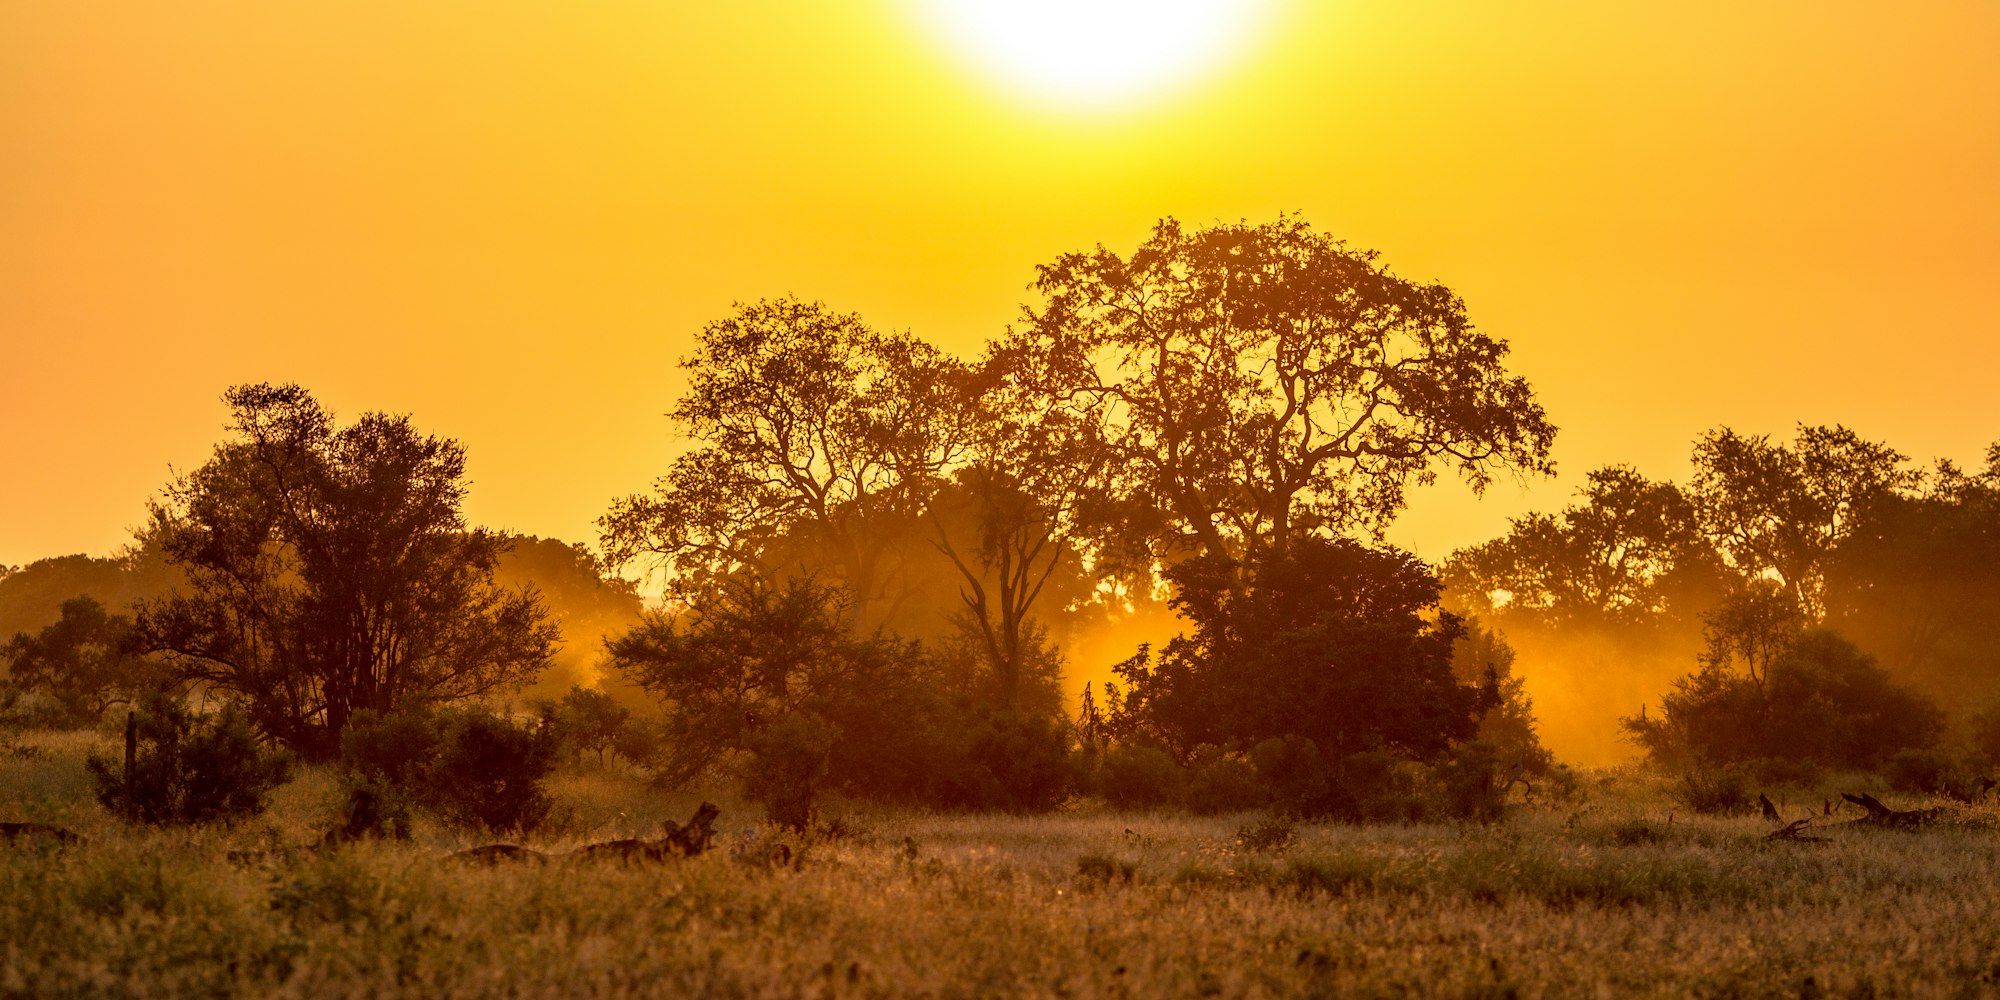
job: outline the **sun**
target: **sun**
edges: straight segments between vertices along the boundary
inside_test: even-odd
[[[1235,53],[1263,20],[1270,0],[917,0],[922,15],[948,43],[979,67],[1018,92],[1047,103],[1079,109],[1128,104],[1169,91],[1188,82]]]

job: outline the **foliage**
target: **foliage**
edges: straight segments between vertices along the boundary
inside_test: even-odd
[[[1902,467],[1908,458],[1884,444],[1867,441],[1843,426],[1800,426],[1795,445],[1774,444],[1766,435],[1743,435],[1725,427],[1703,434],[1694,450],[1695,475],[1690,487],[1706,532],[1745,579],[1774,573],[1797,608],[1817,622],[1825,613],[1825,574],[1832,551],[1849,536],[1868,508],[1880,499],[1917,484],[1917,474]]]
[[[240,695],[256,727],[311,758],[331,757],[353,713],[463,698],[531,678],[547,661],[557,636],[533,591],[506,591],[493,584],[494,567],[507,542],[496,533],[466,527],[460,514],[465,456],[458,442],[419,434],[407,417],[370,413],[344,428],[302,388],[263,384],[234,387],[224,395],[233,413],[232,435],[203,466],[174,480],[152,507],[146,538],[187,575],[187,590],[141,605],[137,623],[146,648],[169,653],[183,677]]]
[[[1041,397],[1088,412],[1108,449],[1100,537],[1110,550],[1143,542],[1161,557],[1251,558],[1266,547],[1282,553],[1295,538],[1379,528],[1402,506],[1405,487],[1446,466],[1479,490],[1501,469],[1544,472],[1553,431],[1526,382],[1505,372],[1506,343],[1476,330],[1451,289],[1398,279],[1374,257],[1317,233],[1295,216],[1264,224],[1229,224],[1189,231],[1169,217],[1128,257],[1104,248],[1064,255],[1039,269],[1035,286],[1044,302],[1030,311],[1031,325],[1002,343]]]
[[[795,830],[804,830],[811,824],[815,799],[828,775],[831,750],[838,731],[826,720],[805,712],[794,712],[758,728],[750,739],[751,760],[745,774],[744,791],[749,798],[764,805],[770,821]]]
[[[92,723],[112,705],[128,702],[138,695],[163,686],[167,679],[157,665],[136,651],[131,619],[110,613],[95,599],[86,595],[63,601],[59,620],[34,634],[18,633],[0,649],[0,658],[7,660],[9,680],[24,687],[39,689],[55,698],[68,722]]]
[[[1112,733],[1129,742],[1156,742],[1184,760],[1197,744],[1250,744],[1288,736],[1304,737],[1332,759],[1385,745],[1424,759],[1476,734],[1479,714],[1491,706],[1492,693],[1459,683],[1452,673],[1453,644],[1465,634],[1462,620],[1437,608],[1440,584],[1421,562],[1399,551],[1372,549],[1347,540],[1302,539],[1284,554],[1264,554],[1248,565],[1205,557],[1187,560],[1170,570],[1176,609],[1195,626],[1194,635],[1175,638],[1155,663],[1147,650],[1115,668],[1126,687],[1107,685],[1106,714]]]
[[[1876,662],[1840,635],[1821,629],[1801,632],[1758,656],[1766,665],[1760,670],[1733,671],[1726,656],[1712,653],[1695,673],[1680,678],[1662,700],[1659,715],[1624,719],[1620,725],[1656,762],[1675,767],[1706,768],[1770,758],[1799,759],[1830,767],[1865,768],[1877,766],[1900,749],[1930,747],[1942,733],[1943,712],[1912,689],[1895,684]],[[1725,632],[1717,637],[1719,647],[1742,641]]]
[[[482,707],[456,707],[432,710],[412,710],[384,715],[360,713],[342,737],[342,762],[360,783],[392,788],[457,826],[494,832],[534,830],[549,814],[551,801],[541,784],[553,768],[557,749],[554,734],[546,727],[527,728]]]
[[[1328,817],[1342,819],[1360,819],[1359,808],[1352,793],[1343,784],[1340,776],[1312,741],[1302,736],[1291,735],[1261,742],[1250,749],[1249,757],[1261,781],[1270,791],[1274,805],[1284,813],[1309,818]]]
[[[891,589],[892,539],[903,537],[944,468],[963,446],[971,409],[963,404],[967,367],[911,335],[878,333],[855,316],[790,298],[739,305],[733,315],[699,330],[696,353],[681,363],[690,372],[688,392],[669,413],[685,436],[702,444],[675,461],[650,494],[624,497],[600,520],[605,552],[614,565],[649,556],[660,561],[678,595],[699,603],[741,571],[776,579],[794,562],[825,571],[854,595],[856,620]]]
[[[273,790],[290,778],[290,756],[261,748],[244,715],[230,705],[211,718],[198,718],[179,699],[157,692],[147,697],[134,718],[138,747],[129,784],[121,761],[92,755],[86,762],[101,802],[116,815],[123,815],[128,794],[139,821],[156,824],[191,824],[234,820],[263,813]]]
[[[1187,783],[1186,806],[1195,815],[1213,815],[1246,811],[1263,806],[1271,798],[1254,765],[1240,755],[1226,753],[1213,745],[1204,745],[1193,752]]]
[[[1727,585],[1726,571],[1701,526],[1693,500],[1671,482],[1650,481],[1629,467],[1611,466],[1591,472],[1577,502],[1555,514],[1531,514],[1513,519],[1506,536],[1454,553],[1442,572],[1454,593],[1472,609],[1541,627],[1640,626],[1691,618]]]
[[[1750,812],[1754,801],[1746,768],[1739,765],[1698,766],[1682,774],[1673,790],[1675,801],[1699,815],[1730,815]]]
[[[1186,774],[1170,755],[1158,748],[1137,746],[1120,746],[1110,750],[1103,758],[1100,791],[1108,803],[1120,809],[1153,809],[1179,804],[1185,793]]]
[[[1525,679],[1515,672],[1516,653],[1502,634],[1477,618],[1465,619],[1465,634],[1453,649],[1453,671],[1460,683],[1478,686],[1489,706],[1481,715],[1474,739],[1490,746],[1505,762],[1518,763],[1527,773],[1542,774],[1555,762],[1552,754],[1540,742],[1532,701],[1525,691]]]
[[[606,752],[616,749],[624,740],[623,731],[631,718],[631,711],[604,692],[579,686],[568,691],[559,702],[545,704],[544,713],[558,743],[574,754],[594,753],[601,767],[604,762]]]

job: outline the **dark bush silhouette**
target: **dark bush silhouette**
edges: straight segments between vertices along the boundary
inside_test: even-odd
[[[553,767],[557,749],[554,737],[546,728],[526,728],[483,708],[459,707],[441,710],[358,715],[342,738],[342,761],[359,782],[395,792],[386,796],[392,809],[399,795],[438,814],[453,825],[495,832],[532,830],[545,819],[552,805],[539,783]]]
[[[135,715],[137,751],[129,789],[122,762],[91,754],[85,763],[96,784],[100,802],[115,813],[123,815],[128,795],[139,821],[157,824],[190,824],[233,820],[260,814],[268,803],[270,793],[290,777],[291,761],[287,754],[262,748],[244,716],[231,705],[209,719],[196,716],[179,700],[163,694],[150,695]]]
[[[1124,809],[1153,809],[1177,804],[1184,796],[1187,775],[1166,751],[1150,747],[1123,746],[1111,749],[1103,759],[1100,787],[1103,797],[1113,806]]]
[[[813,820],[815,799],[826,784],[832,746],[839,732],[826,720],[806,712],[793,713],[759,728],[750,739],[751,756],[744,775],[744,794],[765,806],[770,821],[797,830],[805,830]]]
[[[1893,682],[1874,660],[1841,636],[1822,628],[1792,635],[1771,650],[1767,667],[1756,673],[1740,673],[1712,657],[1696,672],[1677,681],[1656,716],[1624,719],[1623,728],[1657,762],[1684,769],[1746,763],[1766,759],[1794,759],[1828,767],[1874,768],[1901,750],[1933,746],[1943,731],[1942,710],[1911,689]]]
[[[1269,801],[1270,795],[1254,765],[1239,756],[1228,754],[1211,745],[1204,745],[1194,751],[1187,783],[1186,803],[1188,810],[1200,816],[1247,811],[1261,807]]]
[[[1330,759],[1384,746],[1426,760],[1475,735],[1480,715],[1493,705],[1494,693],[1458,681],[1453,672],[1454,644],[1466,633],[1461,619],[1438,608],[1441,584],[1422,562],[1400,551],[1372,549],[1351,541],[1302,538],[1284,554],[1260,556],[1247,564],[1207,557],[1187,560],[1168,571],[1175,608],[1195,626],[1194,635],[1176,637],[1155,661],[1147,649],[1116,668],[1126,686],[1107,685],[1106,716],[1111,733],[1127,744],[1161,744],[1182,761],[1201,743],[1246,745],[1289,736],[1303,737]]]

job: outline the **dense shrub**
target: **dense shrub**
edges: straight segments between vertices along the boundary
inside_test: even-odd
[[[1077,763],[1072,759],[1069,736],[1055,719],[1023,712],[993,712],[966,719],[962,754],[954,761],[942,756],[934,758],[937,770],[929,797],[934,804],[957,808],[994,809],[1016,812],[1036,812],[1055,808],[1077,785]]]
[[[1481,740],[1457,748],[1433,768],[1433,776],[1440,795],[1441,812],[1446,818],[1491,823],[1503,817],[1508,780],[1500,749]]]
[[[129,790],[122,762],[92,754],[85,763],[96,784],[100,801],[114,813],[123,815],[128,792],[139,820],[155,824],[225,821],[256,815],[265,810],[271,791],[288,779],[292,762],[288,754],[263,749],[243,715],[231,704],[213,718],[198,718],[179,700],[157,693],[147,698],[135,717],[137,751]]]
[[[1352,820],[1361,818],[1354,797],[1342,783],[1338,774],[1328,763],[1311,739],[1294,735],[1264,741],[1250,749],[1250,761],[1270,795],[1273,805],[1282,812],[1301,817],[1327,817]]]
[[[1144,809],[1164,807],[1179,802],[1185,790],[1186,774],[1164,750],[1152,747],[1121,746],[1112,749],[1104,756],[1100,787],[1103,797],[1114,807],[1126,809]]]
[[[1187,808],[1197,815],[1211,815],[1245,811],[1262,807],[1269,799],[1270,795],[1255,767],[1239,756],[1224,753],[1212,744],[1196,748],[1190,769],[1186,797]]]
[[[1831,630],[1813,630],[1786,637],[1761,672],[1736,672],[1724,660],[1708,659],[1699,670],[1676,681],[1657,716],[1625,719],[1622,727],[1656,762],[1679,768],[1702,768],[1767,759],[1795,759],[1827,767],[1873,769],[1901,750],[1933,746],[1943,730],[1942,710],[1912,689],[1895,683],[1874,659]]]
[[[463,707],[437,711],[409,711],[384,715],[359,712],[342,736],[342,761],[359,781],[392,789],[456,825],[493,831],[522,831],[534,829],[547,817],[551,803],[539,784],[554,766],[556,739],[545,727],[526,728],[483,708]]]
[[[751,757],[744,776],[744,794],[765,806],[767,817],[774,823],[802,831],[812,822],[815,799],[826,781],[831,750],[838,733],[832,724],[810,713],[795,713],[762,726],[751,741]]]
[[[1673,797],[1678,803],[1696,813],[1706,815],[1729,815],[1749,812],[1753,802],[1750,779],[1743,766],[1728,765],[1691,770],[1682,775],[1673,788]]]
[[[1939,749],[1907,749],[1891,757],[1883,771],[1893,788],[1900,791],[1916,792],[1969,801],[1978,797],[1991,786],[1982,782],[1981,777],[1961,756]]]

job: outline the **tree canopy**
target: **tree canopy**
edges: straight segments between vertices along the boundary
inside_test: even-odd
[[[264,732],[313,759],[331,757],[352,714],[470,696],[529,679],[546,663],[559,636],[532,590],[507,590],[493,584],[494,567],[508,541],[497,533],[465,525],[461,512],[465,451],[456,441],[420,434],[406,417],[371,412],[344,427],[300,386],[259,384],[230,388],[231,435],[201,467],[177,477],[151,506],[145,538],[186,574],[186,589],[141,604],[137,624],[144,647],[167,654],[182,676],[241,696],[251,721]]]
[[[1028,371],[1042,395],[1093,413],[1110,453],[1108,494],[1118,500],[1102,532],[1149,540],[1157,554],[1244,558],[1266,548],[1282,552],[1298,537],[1378,531],[1402,508],[1407,486],[1431,481],[1442,466],[1481,490],[1500,472],[1548,473],[1554,429],[1526,382],[1503,368],[1507,344],[1476,329],[1450,288],[1400,279],[1378,264],[1376,257],[1315,232],[1298,217],[1262,224],[1226,224],[1191,231],[1169,217],[1129,256],[1106,249],[1067,254],[1040,268],[1035,287],[1044,300],[1007,344],[1035,361]]]

